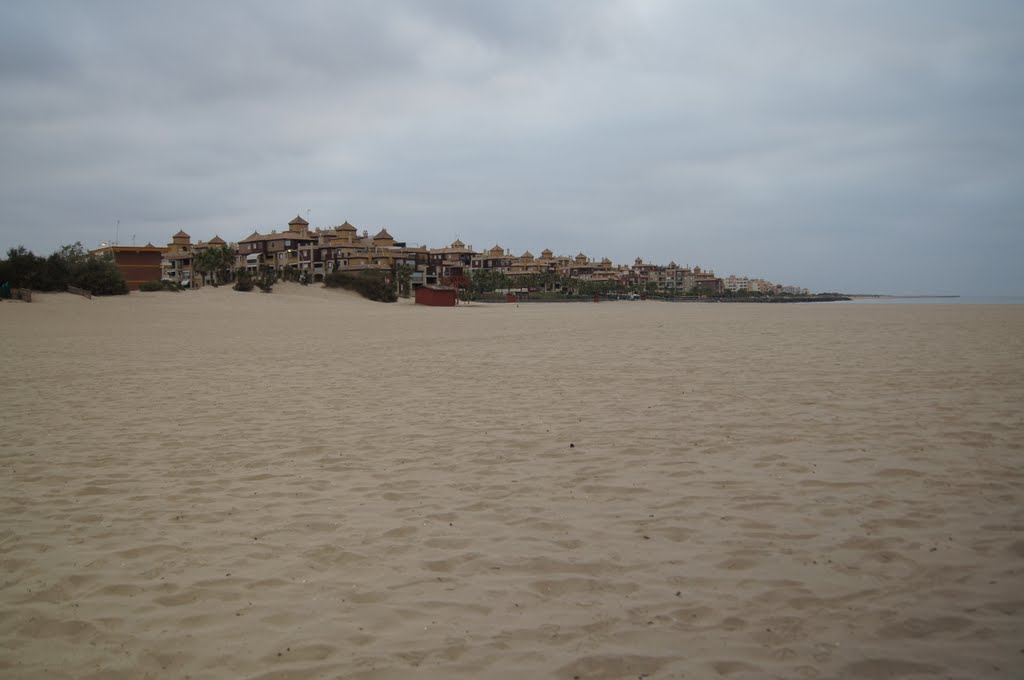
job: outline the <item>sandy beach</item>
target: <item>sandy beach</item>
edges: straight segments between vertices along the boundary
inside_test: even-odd
[[[0,676],[14,678],[883,678],[1021,678],[1024,669],[1024,305],[675,304],[656,302],[496,305],[438,308],[371,303],[346,292],[288,284],[268,295],[219,289],[87,299],[65,294],[39,294],[32,303],[0,302],[3,408],[0,424]]]

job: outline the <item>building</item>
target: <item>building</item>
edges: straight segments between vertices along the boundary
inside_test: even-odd
[[[723,288],[725,291],[734,292],[749,291],[752,289],[750,279],[746,277],[738,277],[734,275],[731,275],[723,280]]]
[[[684,277],[683,282],[683,288],[687,291],[704,291],[713,294],[721,294],[724,290],[722,278],[717,278],[712,270],[702,270],[700,266],[695,266],[689,274]]]
[[[455,306],[457,302],[457,293],[456,288],[448,286],[429,286],[426,285],[416,288],[415,295],[415,303],[430,306]]]
[[[348,222],[332,228],[310,230],[308,222],[297,215],[283,232],[272,230],[270,234],[261,234],[257,231],[238,242],[236,265],[253,273],[269,268],[281,275],[291,268],[299,275],[305,275],[308,282],[321,282],[326,275],[339,271],[356,272],[379,271],[390,277],[394,274],[403,274],[399,281],[407,281],[412,286],[442,283],[431,273],[432,253],[426,246],[409,247],[406,243],[397,241],[384,227],[371,237],[366,229],[360,234],[357,228]]]
[[[427,283],[437,283],[436,278],[432,280],[426,276],[431,260],[431,251],[425,246],[409,247],[406,243],[397,241],[386,229],[382,229],[372,237],[364,229],[361,236],[356,228],[347,222],[333,229],[315,231],[316,244],[300,248],[300,268],[312,272],[312,281],[320,281],[324,275],[339,271],[357,272],[374,271],[397,273],[403,268],[409,273],[409,284],[415,287]]]
[[[125,279],[129,290],[138,290],[142,283],[150,281],[159,281],[161,277],[161,263],[165,249],[148,244],[144,246],[105,246],[89,252],[93,254],[109,254],[113,259],[118,269]]]
[[[475,257],[479,254],[474,251],[472,246],[467,246],[461,240],[457,239],[446,248],[430,249],[428,256],[428,263],[423,273],[423,284],[427,285],[439,283],[456,286],[468,286],[468,273]]]
[[[172,238],[165,251],[161,264],[161,279],[177,283],[183,286],[190,285],[192,276],[193,248],[190,235],[180,229]]]
[[[209,272],[201,274],[195,271],[194,262],[195,256],[209,248],[228,245],[223,239],[216,235],[207,242],[201,241],[192,245],[190,235],[181,230],[172,237],[172,241],[166,246],[160,265],[161,270],[160,279],[177,283],[183,287],[192,287],[208,283],[213,273]]]
[[[257,231],[238,242],[236,265],[254,274],[264,268],[274,269],[280,275],[288,267],[300,269],[300,249],[314,245],[318,239],[317,235],[309,233],[309,222],[298,215],[288,223],[288,230],[279,233],[273,229],[270,234],[262,235]]]
[[[528,250],[517,256],[498,244],[480,253],[457,239],[447,247],[431,249],[420,245],[411,247],[397,240],[383,227],[373,236],[365,229],[361,231],[347,221],[335,227],[311,229],[308,221],[297,215],[283,231],[272,230],[269,234],[254,233],[238,242],[234,264],[255,274],[270,268],[280,276],[305,277],[306,282],[319,282],[333,272],[379,272],[388,280],[397,282],[405,290],[428,286],[464,288],[479,273],[492,273],[507,289],[552,291],[597,289],[622,290],[675,297],[687,295],[718,295],[726,291],[767,294],[781,292],[783,287],[761,279],[733,276],[724,279],[717,277],[713,271],[670,263],[666,266],[647,262],[638,257],[631,265],[616,265],[608,258],[592,259],[582,252],[574,256],[558,255],[545,248],[538,257]],[[188,234],[180,230],[168,245],[163,260],[162,278],[188,285],[198,283],[193,264],[195,255],[208,247],[227,245],[219,237],[193,245]]]
[[[500,245],[495,245],[486,252],[474,255],[472,259],[471,266],[471,270],[488,270],[498,272],[505,274],[511,271],[513,261],[517,259],[508,252]]]

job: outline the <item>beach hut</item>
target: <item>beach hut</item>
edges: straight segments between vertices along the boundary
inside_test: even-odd
[[[429,286],[426,285],[416,288],[415,303],[430,306],[456,306],[456,290],[454,287],[442,286]]]

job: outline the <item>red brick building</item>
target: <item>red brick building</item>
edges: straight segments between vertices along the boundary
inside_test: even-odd
[[[99,254],[108,253],[112,255],[118,269],[124,277],[130,290],[138,290],[141,283],[148,281],[159,281],[161,277],[161,260],[166,249],[148,244],[142,247],[130,246],[107,246],[91,251],[92,254]]]
[[[451,287],[429,286],[424,286],[416,287],[415,298],[415,303],[430,306],[456,306],[456,289]]]

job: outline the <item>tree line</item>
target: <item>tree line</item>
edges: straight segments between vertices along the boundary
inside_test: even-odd
[[[22,246],[13,247],[8,250],[6,259],[0,261],[0,283],[5,282],[12,288],[25,288],[40,291],[65,291],[70,285],[89,291],[95,295],[119,295],[128,293],[127,283],[109,253],[92,254],[87,252],[79,241],[73,244],[61,246],[58,250],[46,257],[35,254]]]
[[[193,254],[192,271],[203,276],[208,276],[212,285],[217,286],[231,281],[235,263],[235,253],[226,245],[208,247]]]

